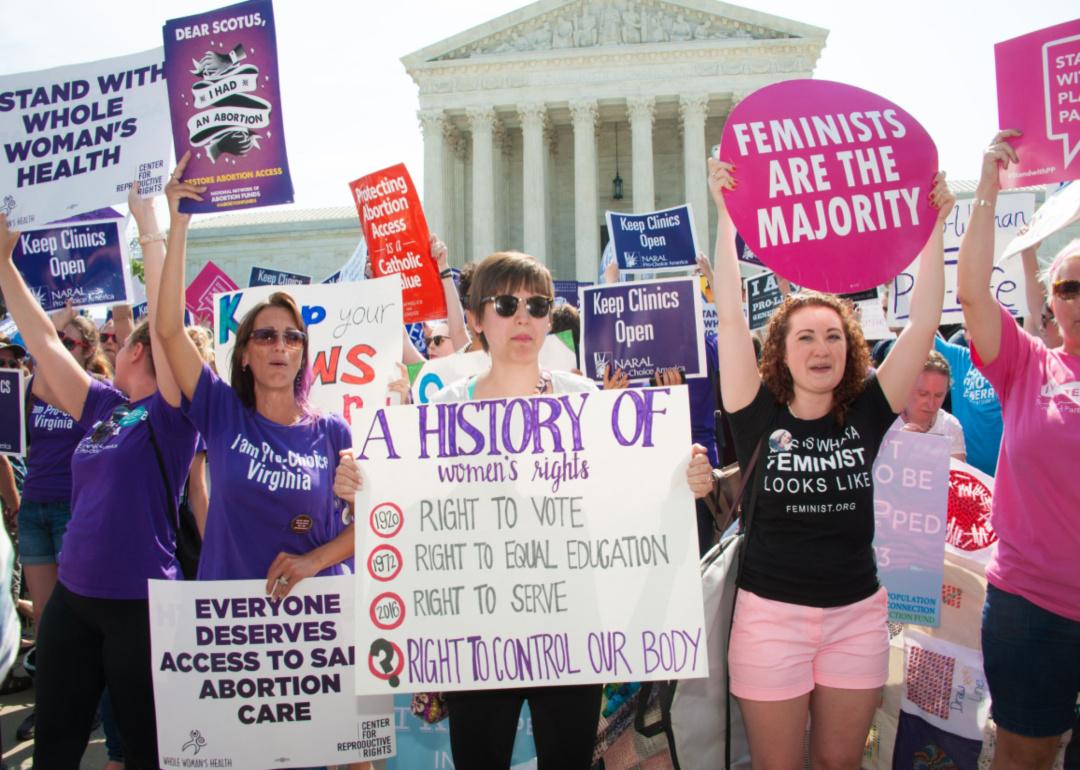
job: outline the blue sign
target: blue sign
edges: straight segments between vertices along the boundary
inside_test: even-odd
[[[689,205],[684,205],[645,214],[628,214],[606,211],[607,224],[613,247],[620,269],[631,271],[650,271],[685,270],[696,266],[697,252],[692,212]]]
[[[54,225],[47,228],[22,232],[16,245],[13,258],[29,289],[47,312],[62,308],[70,298],[74,306],[127,303],[129,295],[124,256],[125,243],[119,220]]]
[[[781,305],[784,299],[775,274],[771,272],[767,272],[746,279],[746,289],[749,329],[754,330],[765,327],[775,309]]]
[[[23,373],[21,369],[2,369],[0,373],[0,455],[25,455],[25,411]]]
[[[274,286],[297,285],[307,285],[311,283],[311,276],[255,266],[252,266],[248,286],[252,287],[269,285]]]
[[[757,266],[764,267],[763,263],[760,260],[746,244],[741,235],[736,234],[736,247],[737,257],[740,262]]]
[[[340,282],[341,278],[342,271],[341,270],[335,272],[321,281],[322,284],[332,284]]]
[[[601,382],[605,369],[610,364],[626,373],[632,382],[646,382],[661,368],[682,368],[687,378],[706,376],[701,298],[698,278],[687,277],[592,286],[582,288],[581,327],[581,362],[587,376]]]
[[[574,280],[554,280],[553,282],[556,304],[569,304],[576,308],[579,306],[579,288],[592,285],[587,282],[581,282]]]

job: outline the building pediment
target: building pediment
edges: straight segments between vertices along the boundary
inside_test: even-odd
[[[540,0],[529,5],[437,43],[407,56],[402,60],[408,70],[426,64],[459,62],[463,60],[509,60],[562,52],[572,55],[623,47],[715,45],[717,41],[815,39],[824,42],[827,30],[713,0]]]

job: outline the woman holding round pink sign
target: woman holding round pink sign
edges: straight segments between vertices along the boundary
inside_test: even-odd
[[[999,541],[986,571],[988,585],[981,632],[984,665],[998,734],[992,768],[1050,768],[1058,751],[1061,735],[1073,726],[1080,682],[1080,485],[1075,480],[1076,457],[1080,456],[1080,241],[1074,240],[1058,253],[1048,271],[1050,307],[1064,342],[1053,348],[1018,326],[996,300],[988,287],[994,266],[994,215],[1001,172],[1020,160],[1009,141],[1020,133],[1010,130],[999,132],[984,152],[981,177],[975,193],[970,221],[959,250],[958,295],[971,344],[971,358],[1000,397],[1004,425],[990,516]]]
[[[903,406],[927,358],[940,318],[944,295],[943,220],[956,202],[940,173],[923,181],[927,204],[936,209],[937,222],[920,253],[909,323],[876,373],[870,371],[867,345],[847,303],[830,294],[799,292],[788,296],[769,321],[759,373],[748,323],[742,312],[734,225],[725,200],[737,186],[735,166],[709,158],[709,187],[718,211],[714,287],[723,407],[728,415],[740,464],[746,474],[757,451],[753,485],[756,498],[741,567],[729,652],[730,685],[744,716],[754,769],[802,767],[807,716],[811,717],[810,757],[814,768],[859,768],[869,727],[888,674],[887,594],[878,582],[873,548],[874,512],[872,467],[884,435]]]

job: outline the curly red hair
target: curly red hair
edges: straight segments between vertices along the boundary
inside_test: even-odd
[[[785,346],[790,327],[790,318],[798,310],[809,307],[825,307],[833,310],[839,316],[846,340],[847,349],[843,376],[833,392],[832,413],[839,424],[843,424],[847,410],[856,397],[862,392],[869,369],[870,359],[869,350],[858,321],[853,314],[851,304],[833,295],[809,291],[802,291],[788,296],[772,315],[768,325],[759,368],[763,380],[768,389],[781,403],[790,404],[794,397],[793,379],[785,360]]]

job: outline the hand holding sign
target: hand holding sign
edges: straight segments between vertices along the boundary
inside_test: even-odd
[[[1001,172],[1009,168],[1010,163],[1015,164],[1019,163],[1019,157],[1015,149],[1007,140],[1011,138],[1022,136],[1019,130],[1007,129],[997,133],[983,153],[980,187],[985,183],[992,184],[995,191],[999,188],[999,176]]]
[[[193,185],[182,181],[184,172],[191,158],[191,152],[189,149],[180,159],[165,188],[166,195],[169,205],[171,223],[188,223],[192,214],[180,211],[180,203],[184,198],[200,202],[203,200],[202,195],[207,189],[205,185]]]

